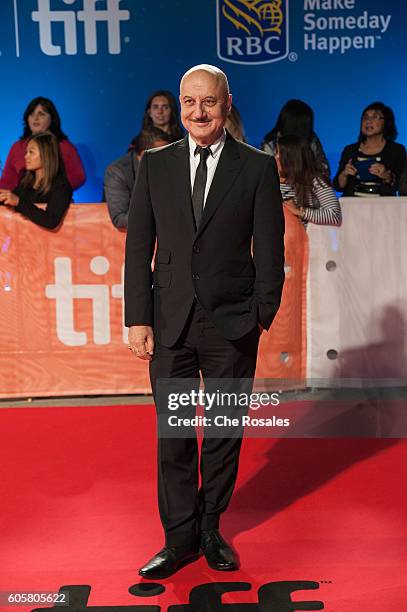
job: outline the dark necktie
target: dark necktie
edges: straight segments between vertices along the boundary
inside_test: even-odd
[[[201,221],[204,204],[204,200],[207,177],[207,159],[211,152],[210,147],[202,147],[198,145],[195,150],[195,155],[199,153],[200,157],[200,161],[196,173],[193,188],[192,198],[194,215],[196,227],[198,229]]]

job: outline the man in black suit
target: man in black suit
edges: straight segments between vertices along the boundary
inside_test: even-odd
[[[263,329],[269,329],[279,307],[284,279],[284,220],[276,165],[272,157],[234,139],[223,129],[232,103],[226,75],[215,66],[201,65],[189,70],[182,78],[180,88],[181,119],[188,134],[185,139],[159,149],[147,151],[141,162],[130,208],[126,249],[125,293],[126,324],[129,328],[129,346],[138,357],[150,361],[150,376],[159,416],[163,409],[159,405],[157,387],[160,379],[199,379],[200,371],[206,385],[213,379],[250,379],[254,378],[259,337]],[[138,571],[142,576],[153,579],[167,577],[202,551],[210,567],[219,570],[234,570],[237,566],[234,554],[219,532],[219,517],[229,504],[237,474],[241,437],[240,432],[223,438],[204,436],[200,460],[201,486],[198,490],[198,449],[196,436],[173,438],[158,436],[158,494],[160,514],[166,537],[165,547]],[[155,269],[151,273],[151,262],[156,244]]]

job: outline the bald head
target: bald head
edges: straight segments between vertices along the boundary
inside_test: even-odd
[[[180,88],[181,119],[185,128],[197,144],[203,146],[211,145],[221,137],[224,132],[224,126],[231,106],[232,98],[229,92],[227,77],[221,70],[214,66],[203,64],[194,67],[187,71],[181,79]]]
[[[217,67],[212,65],[206,64],[201,64],[191,68],[185,73],[181,79],[180,84],[180,93],[186,79],[191,75],[199,76],[200,75],[195,73],[205,73],[208,75],[213,77],[217,82],[220,88],[224,94],[226,96],[230,94],[229,86],[227,77],[225,73]]]

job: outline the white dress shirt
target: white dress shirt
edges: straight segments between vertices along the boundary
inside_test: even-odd
[[[210,146],[211,153],[207,159],[207,177],[204,198],[204,207],[206,202],[207,197],[215,172],[226,138],[226,133],[224,130],[222,136],[212,144]],[[195,149],[198,146],[189,134],[190,165],[191,193],[193,192],[193,187],[196,173],[200,160],[200,154],[195,155]]]

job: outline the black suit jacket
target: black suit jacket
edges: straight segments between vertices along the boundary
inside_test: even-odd
[[[404,163],[406,159],[406,150],[404,146],[398,143],[391,141],[386,141],[384,148],[377,156],[381,158],[381,163],[394,174],[394,184],[385,183],[384,181],[380,181],[380,188],[379,192],[381,196],[395,196],[399,186],[400,177]],[[357,176],[349,176],[345,188],[341,189],[339,183],[339,175],[344,169],[346,165],[351,159],[355,161],[359,154],[360,143],[358,142],[346,146],[342,152],[338,170],[333,182],[334,187],[338,192],[343,192],[343,196],[353,196],[358,182]]]
[[[220,332],[229,340],[238,339],[250,331],[259,322],[268,329],[279,307],[284,279],[284,220],[278,176],[274,159],[269,155],[234,140],[228,133],[207,198],[200,226],[196,232],[192,210],[188,138],[159,149],[146,151],[142,159],[130,206],[126,247],[125,284],[125,325],[153,325],[156,340],[166,346],[173,346],[179,338],[189,314],[195,295]],[[157,244],[154,274],[150,270],[156,240]]]

